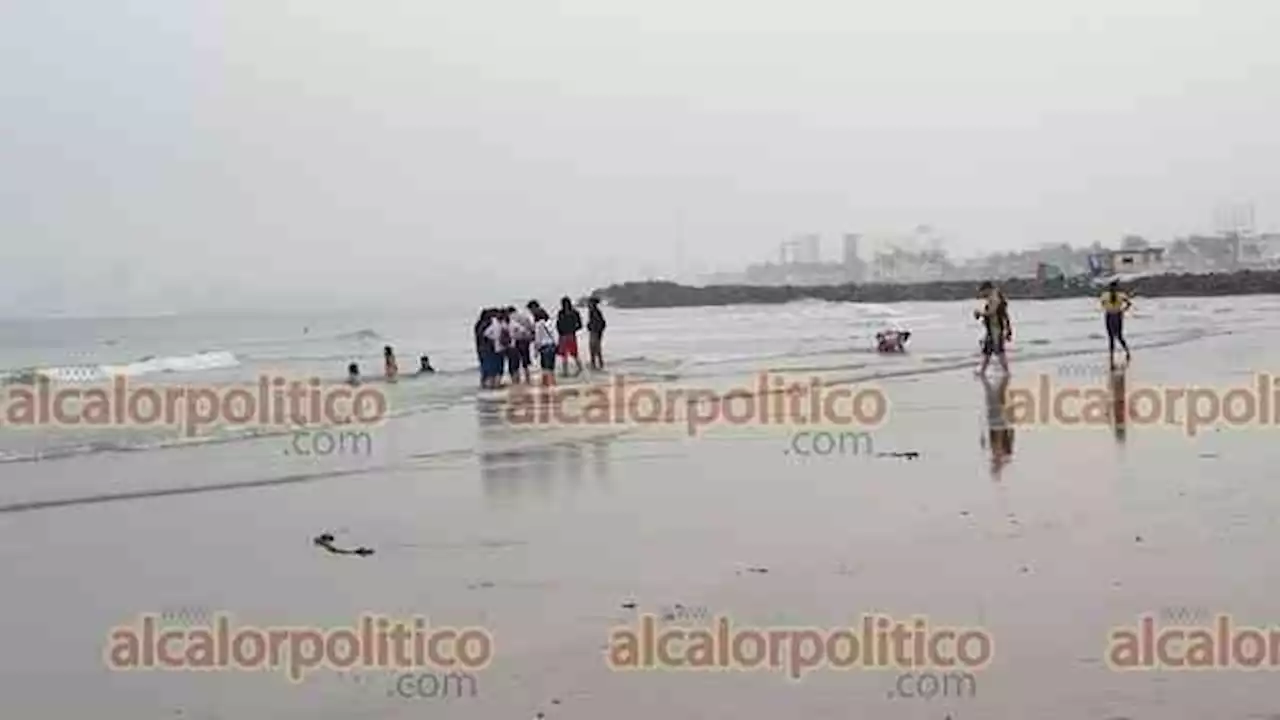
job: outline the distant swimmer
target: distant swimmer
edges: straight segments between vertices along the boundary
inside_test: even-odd
[[[1120,291],[1118,281],[1112,280],[1107,290],[1103,292],[1100,301],[1104,314],[1109,346],[1109,360],[1111,368],[1115,367],[1114,356],[1116,343],[1119,342],[1125,353],[1125,363],[1130,361],[1130,352],[1123,335],[1123,324],[1124,314],[1133,307],[1129,295]]]
[[[384,347],[384,357],[385,375],[387,380],[393,382],[397,379],[398,373],[398,367],[393,348],[389,345]]]
[[[1005,352],[1005,344],[1012,340],[1012,323],[1008,313],[1008,301],[1004,294],[989,281],[984,281],[979,288],[979,297],[983,302],[982,308],[974,311],[974,317],[982,322],[984,327],[984,335],[982,339],[982,348],[983,360],[976,374],[985,375],[992,355],[997,356],[1002,369],[1007,374],[1009,370]]]
[[[894,329],[881,330],[876,335],[877,351],[881,353],[905,353],[905,346],[911,335],[910,331]]]
[[[421,355],[420,362],[419,374],[431,374],[436,372],[434,368],[432,367],[428,355]]]
[[[348,383],[354,386],[360,384],[360,377],[359,366],[355,361],[348,364]]]

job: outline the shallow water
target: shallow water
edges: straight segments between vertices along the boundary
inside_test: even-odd
[[[0,376],[12,385],[42,374],[58,383],[88,383],[123,374],[134,384],[226,387],[233,384],[254,385],[262,376],[340,383],[349,362],[357,362],[376,383],[384,344],[396,347],[403,376],[399,384],[380,384],[392,415],[448,412],[480,398],[469,331],[472,319],[460,314],[404,313],[314,317],[297,315],[159,317],[142,319],[0,321]],[[920,303],[884,305],[801,302],[787,305],[645,310],[610,310],[606,349],[610,373],[636,381],[714,387],[737,384],[760,372],[839,379],[938,370],[974,359],[979,329],[971,317],[974,303]],[[92,428],[13,428],[0,425],[0,461],[63,457],[84,453],[133,451],[255,438],[264,429],[213,429],[195,439],[167,426]],[[1245,332],[1270,326],[1276,305],[1272,297],[1141,300],[1126,329],[1135,347],[1182,341],[1206,333]],[[1016,302],[1013,309],[1016,334],[1010,357],[1021,360],[1093,353],[1104,347],[1101,321],[1091,300]],[[914,331],[907,356],[882,356],[872,352],[874,333],[892,323]],[[437,374],[412,378],[419,354],[430,354]]]

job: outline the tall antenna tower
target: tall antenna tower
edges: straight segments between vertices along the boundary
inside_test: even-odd
[[[1221,205],[1215,212],[1215,228],[1220,234],[1234,236],[1248,236],[1254,234],[1255,226],[1255,208],[1253,202],[1238,202]]]

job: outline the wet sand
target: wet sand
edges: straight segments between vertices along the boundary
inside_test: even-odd
[[[1268,718],[1280,713],[1272,671],[1112,672],[1104,659],[1108,629],[1176,605],[1234,614],[1243,623],[1268,626],[1280,613],[1270,552],[1280,505],[1274,428],[1209,431],[1191,440],[1176,429],[1132,426],[1121,441],[1111,429],[1019,428],[1008,465],[993,473],[982,386],[965,369],[892,379],[881,384],[893,403],[889,424],[873,433],[876,452],[919,451],[919,458],[796,457],[778,428],[714,428],[695,440],[671,432],[582,430],[549,444],[537,429],[487,445],[482,410],[462,407],[449,422],[404,420],[381,429],[375,457],[319,460],[283,456],[279,442],[7,466],[0,502],[85,498],[104,488],[142,491],[300,476],[296,482],[0,512],[0,568],[5,578],[0,695],[16,718],[208,718],[550,718],[946,718]],[[487,626],[495,636],[495,662],[478,676],[478,696],[447,701],[389,698],[389,674],[317,672],[295,687],[280,673],[111,673],[100,659],[109,628],[145,612],[179,608],[189,614],[226,610],[245,624],[342,626],[366,612],[429,616],[435,624]],[[993,665],[977,674],[976,698],[891,699],[896,672],[815,670],[796,683],[777,672],[611,672],[603,661],[609,628],[674,603],[732,617],[736,625],[856,626],[862,613],[928,617],[933,625],[984,626],[995,640]],[[1276,337],[1219,337],[1137,353],[1129,383],[1243,384],[1275,354]],[[310,541],[327,530],[342,543],[375,548],[368,558],[329,555]],[[1015,365],[1013,384],[1056,369],[1058,360]],[[453,437],[480,432],[485,453],[457,452]],[[349,473],[310,477],[331,466]]]

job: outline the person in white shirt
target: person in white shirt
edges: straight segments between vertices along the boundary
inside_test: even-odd
[[[534,324],[534,345],[537,350],[540,362],[542,385],[546,386],[555,385],[555,370],[558,345],[559,341],[557,332],[551,324],[549,314],[534,302],[530,302],[530,307]]]
[[[491,318],[488,326],[484,331],[484,336],[491,343],[493,352],[493,365],[490,380],[490,387],[500,387],[503,371],[503,364],[507,354],[507,349],[511,344],[509,327],[501,318],[501,310],[496,310]]]
[[[515,307],[508,307],[507,311],[511,320],[510,324],[514,345],[513,349],[515,366],[512,370],[514,379],[517,369],[523,373],[523,383],[530,383],[531,347],[534,337],[534,320],[527,313],[518,311]]]

